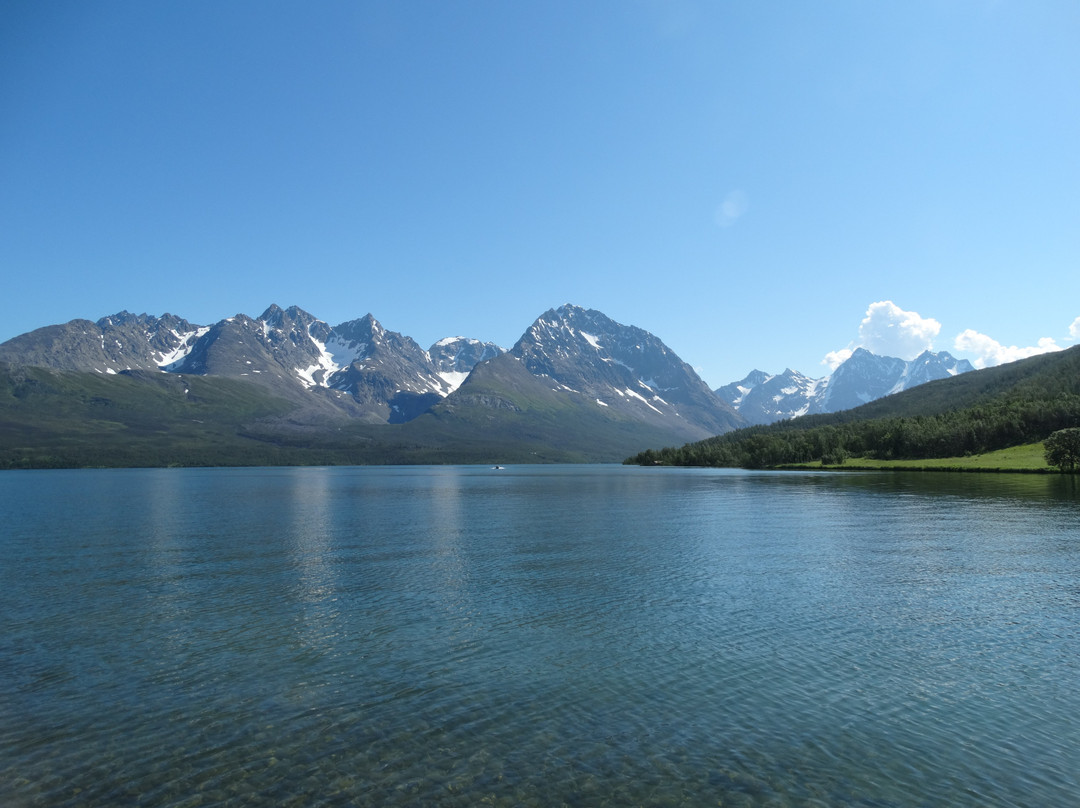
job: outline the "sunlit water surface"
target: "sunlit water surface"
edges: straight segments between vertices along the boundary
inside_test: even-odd
[[[375,805],[1072,806],[1080,802],[1080,502],[1075,479],[1035,476],[764,473],[584,466],[481,468],[477,467],[9,472],[0,475],[0,805],[35,805]]]

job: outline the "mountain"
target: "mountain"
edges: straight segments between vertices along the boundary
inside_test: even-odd
[[[770,375],[755,369],[743,380],[729,384],[716,390],[717,395],[727,402],[751,424],[763,424],[805,415],[819,399],[827,379],[812,379],[796,371],[786,369],[782,374]]]
[[[478,364],[462,385],[414,423],[419,427],[436,421],[442,428],[490,436],[501,435],[506,442],[524,441],[547,452],[558,451],[584,459],[616,461],[642,445],[659,445],[677,435],[684,440],[716,434],[747,423],[717,397],[687,364],[648,331],[615,322],[598,311],[567,305],[547,311],[536,320],[508,352]]]
[[[131,369],[157,369],[177,360],[188,352],[196,340],[208,330],[168,313],[159,318],[144,314],[136,315],[123,311],[94,322],[79,318],[64,324],[47,326],[19,336],[0,344],[0,361],[36,367],[114,374]]]
[[[615,322],[599,312],[566,305],[540,316],[508,353],[493,343],[461,337],[440,340],[426,351],[410,338],[385,328],[370,314],[332,327],[300,308],[271,306],[255,319],[241,313],[205,327],[177,317],[119,314],[94,322],[79,320],[30,332],[0,345],[0,422],[0,466],[254,462],[309,463],[576,461],[614,461],[641,447],[702,438],[744,425],[746,421],[714,394],[692,369],[651,333]]]
[[[958,360],[946,351],[936,352],[925,351],[907,364],[901,377],[889,393],[901,392],[931,381],[949,378],[975,369],[968,360]]]
[[[398,423],[412,419],[453,390],[481,358],[502,352],[496,345],[463,338],[448,341],[437,351],[438,363],[410,338],[386,329],[371,315],[332,327],[296,306],[284,309],[272,304],[256,319],[240,313],[209,326],[198,326],[168,313],[160,318],[123,312],[92,322],[83,319],[39,329],[0,344],[0,361],[18,365],[113,374],[137,370],[159,370],[179,374],[246,379],[273,390],[274,395],[300,404],[309,415],[345,415],[376,423]]]
[[[440,340],[428,349],[428,354],[438,373],[453,389],[458,388],[477,364],[505,353],[504,349],[493,343],[458,336]]]
[[[569,305],[545,312],[531,325],[509,352],[533,375],[551,380],[556,389],[577,395],[599,407],[626,414],[640,421],[688,432],[718,434],[744,425],[745,421],[704,383],[693,369],[670,350],[659,338],[637,327],[621,325],[600,312]]]
[[[399,333],[386,329],[369,313],[364,317],[335,327],[327,346],[331,359],[329,365],[331,372],[324,382],[327,387],[347,393],[362,409],[369,420],[391,423],[400,423],[411,420],[454,389],[439,373],[427,352],[412,339]]]
[[[286,311],[272,305],[256,320],[240,313],[201,330],[186,353],[159,367],[168,372],[236,378],[245,378],[280,389],[290,386],[309,387],[317,385],[314,377],[324,378],[327,368],[318,338],[326,339],[330,329],[305,312],[294,307]]]
[[[837,412],[857,407],[879,398],[897,393],[934,380],[947,378],[974,370],[968,360],[958,360],[945,351],[937,353],[926,351],[911,361],[876,355],[860,347],[828,377],[812,379],[789,369],[773,377],[758,370],[752,371],[746,378],[717,389],[716,394],[727,402],[752,424],[766,424],[810,414]]]

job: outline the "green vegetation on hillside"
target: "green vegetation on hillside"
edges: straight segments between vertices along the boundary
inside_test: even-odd
[[[569,401],[524,372],[510,375],[518,363],[503,363],[503,373],[490,372],[476,389],[480,400],[444,406],[405,424],[372,423],[346,417],[329,420],[324,409],[305,410],[299,403],[276,397],[265,387],[243,379],[137,371],[106,375],[0,364],[0,469],[67,467],[108,467],[501,463],[617,462],[639,446],[672,441],[672,433]]]
[[[980,455],[1015,446],[1042,442],[1056,431],[1080,425],[1080,347],[930,383],[843,413],[809,417],[736,431],[678,448],[643,451],[626,462],[651,464],[764,468],[813,463],[832,465],[862,461],[912,461]]]
[[[519,361],[508,356],[479,365],[473,372],[468,386],[435,406],[432,411],[405,425],[409,434],[445,444],[460,452],[461,447],[483,444],[505,451],[527,449],[531,462],[618,462],[640,445],[662,445],[680,434],[672,423],[662,426],[643,422],[611,408],[602,407],[578,395],[553,390],[551,382],[528,372]]]
[[[295,406],[272,397],[255,386],[233,380],[208,380],[202,377],[137,372],[106,376],[90,373],[59,372],[41,368],[0,366],[0,468],[31,468],[35,467],[256,464],[274,462],[282,454],[276,447],[243,437],[244,424],[284,416]]]
[[[409,425],[372,424],[346,418],[330,422],[272,394],[266,388],[250,382],[228,378],[143,372],[104,375],[0,365],[0,469],[72,467],[339,465],[469,462],[553,462],[576,459],[556,450],[539,457],[534,448],[500,443],[491,436],[443,440],[439,434],[422,428],[406,429]]]

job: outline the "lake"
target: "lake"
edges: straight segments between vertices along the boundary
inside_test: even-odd
[[[1080,798],[1080,494],[1077,479],[1059,476],[885,473],[787,473],[604,466],[515,466],[34,471],[0,473],[0,804],[7,806],[429,805],[1076,806]]]

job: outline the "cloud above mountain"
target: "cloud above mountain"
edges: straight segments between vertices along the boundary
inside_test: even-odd
[[[934,340],[941,331],[941,324],[936,319],[923,317],[917,312],[903,310],[890,300],[870,304],[859,328],[860,345],[875,354],[895,356],[905,360],[913,359],[925,350],[932,349]]]
[[[859,327],[858,338],[844,348],[830,352],[821,361],[832,371],[852,355],[855,349],[861,347],[877,355],[897,357],[909,361],[924,351],[933,349],[933,343],[940,333],[943,326],[936,319],[925,317],[914,311],[905,311],[890,300],[870,303]],[[965,329],[953,341],[953,350],[973,356],[972,363],[976,368],[988,367],[1062,349],[1054,337],[1041,337],[1034,346],[1023,347],[1003,344],[992,337],[972,329]],[[1069,325],[1068,332],[1072,339],[1080,339],[1080,316]]]
[[[1044,353],[1063,350],[1052,337],[1039,338],[1037,345],[1028,347],[1006,346],[986,335],[971,329],[966,329],[957,336],[953,344],[957,351],[973,354],[977,357],[972,361],[976,368],[990,367]]]
[[[834,369],[851,355],[855,349],[861,347],[877,355],[897,357],[909,361],[924,351],[933,349],[933,341],[941,331],[941,323],[932,318],[924,318],[917,312],[903,310],[891,300],[870,303],[859,327],[858,338],[847,347],[827,354],[822,363]]]

